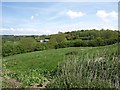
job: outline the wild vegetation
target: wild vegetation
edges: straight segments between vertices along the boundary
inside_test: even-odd
[[[118,50],[118,46],[116,43],[115,45],[96,47],[73,47],[60,49],[54,50],[56,49],[51,50],[41,51],[28,53],[11,56],[3,58],[3,77],[6,78],[13,78],[22,83],[20,87],[28,87],[36,85],[39,87],[42,86],[48,81],[51,82],[45,87],[50,88],[62,88],[60,87],[67,88],[96,88],[94,87],[103,88],[116,88],[120,87],[119,83],[120,81],[119,79],[120,75],[119,69],[120,62],[118,58],[118,54],[119,54]]]
[[[85,88],[120,88],[120,70],[119,72],[120,66],[120,60],[118,58],[118,51],[116,47],[112,46],[113,47],[105,48],[100,48],[92,49],[92,51],[88,51],[90,52],[85,54],[82,53],[81,52],[79,56],[74,55],[67,58],[67,61],[59,66],[58,69],[56,76],[53,81],[50,81],[53,83],[51,83],[46,87],[51,88]]]
[[[17,54],[31,52],[35,51],[39,51],[51,49],[65,48],[68,47],[82,47],[80,46],[84,47],[91,46],[93,47],[98,46],[102,46],[114,44],[117,42],[118,42],[118,31],[106,30],[80,30],[82,31],[77,30],[79,31],[66,32],[64,33],[60,32],[57,34],[50,35],[34,36],[3,36],[2,39],[3,37],[2,44],[2,52],[3,50],[2,55],[5,56],[3,57],[12,55]],[[45,43],[41,42],[43,43],[39,42],[36,41],[41,40],[44,39],[49,39],[49,42],[43,42]]]
[[[119,68],[120,70],[119,49],[119,33],[118,31],[106,30],[82,30],[80,31],[65,32],[65,33],[60,32],[57,34],[48,35],[36,36],[3,36],[2,45],[2,53],[3,57],[2,64],[2,72],[3,84],[3,88],[9,87],[14,88],[20,87],[19,88],[72,88],[120,88],[120,73]],[[39,42],[37,41],[42,40],[44,39],[48,39],[50,41],[46,42]]]

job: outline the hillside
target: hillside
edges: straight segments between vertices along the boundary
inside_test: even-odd
[[[2,38],[2,55],[3,57],[18,54],[32,52],[36,51],[40,51],[52,49],[64,48],[71,47],[91,47],[102,46],[111,45],[117,43],[119,41],[119,31],[107,30],[98,30],[92,29],[94,30],[80,30],[68,32],[62,33],[64,32],[58,32],[58,34],[44,35],[39,36],[35,35],[25,36],[26,35],[21,36],[7,35],[3,35]]]
[[[106,62],[112,63],[111,65],[114,66],[115,64],[117,65],[119,64],[113,63],[113,60],[114,59],[114,61],[119,60],[117,59],[118,51],[118,47],[115,43],[115,45],[104,46],[96,47],[72,47],[59,49],[55,49],[40,51],[33,52],[21,54],[5,57],[3,59],[3,77],[6,78],[12,78],[16,80],[21,83],[22,83],[22,87],[38,85],[45,85],[43,84],[47,81],[53,82],[52,80],[59,77],[56,76],[62,77],[57,74],[59,71],[59,67],[60,69],[62,64],[64,66],[65,63],[72,60],[73,61],[77,60],[79,61],[83,61],[82,63],[84,67],[84,61],[88,61],[92,62],[96,60],[96,59],[98,60],[101,58],[106,60]],[[115,70],[116,72],[116,68],[110,67],[106,65],[105,68],[108,68],[114,71]],[[58,84],[54,83],[52,85],[54,88],[58,86]],[[109,75],[110,73],[109,78],[111,75],[111,71],[106,70]],[[4,83],[8,83],[9,85],[9,82],[3,81]],[[114,88],[115,84],[111,82]],[[60,83],[58,78],[57,80],[58,82],[56,83]],[[101,87],[104,87],[104,85],[101,85]],[[71,66],[72,68],[72,64],[71,62]],[[67,70],[69,69],[65,69],[63,70]],[[112,57],[112,59],[109,58]],[[101,71],[100,71],[101,73],[103,72]],[[84,84],[83,87],[85,87]],[[99,61],[100,62],[103,60]],[[73,64],[74,66],[74,61]],[[65,87],[64,84],[63,86]],[[110,86],[109,84],[108,87]],[[93,67],[95,67],[94,65]],[[115,79],[116,81],[116,78]],[[51,88],[51,85],[50,86]]]

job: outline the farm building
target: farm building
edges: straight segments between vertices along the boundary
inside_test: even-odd
[[[38,42],[48,42],[50,40],[48,39],[41,39],[43,40],[38,40]]]

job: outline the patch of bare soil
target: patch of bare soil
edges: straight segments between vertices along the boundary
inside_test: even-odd
[[[37,84],[33,86],[30,87],[30,90],[32,90],[32,88],[37,88],[35,89],[39,88],[38,89],[42,88],[40,89],[45,88],[46,88],[46,86],[51,82],[47,80],[47,81],[42,84],[44,85],[40,84]]]
[[[10,85],[8,86],[12,86],[9,88],[19,88],[22,84],[18,81],[14,79],[10,78],[2,78],[2,81],[6,82]]]

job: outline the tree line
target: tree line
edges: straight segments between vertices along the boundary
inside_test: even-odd
[[[94,30],[80,30],[68,32],[63,33],[61,32],[57,33],[59,34],[46,35],[36,36],[38,35],[24,36],[20,36],[6,35],[2,36],[2,55],[4,56],[8,56],[16,54],[31,52],[35,51],[39,51],[51,49],[65,48],[68,47],[86,47],[90,46],[91,47],[102,46],[114,44],[120,41],[119,36],[120,36],[119,31],[105,30],[98,30],[92,29]],[[47,42],[38,42],[36,41],[41,40],[44,39],[49,39],[49,41]]]

